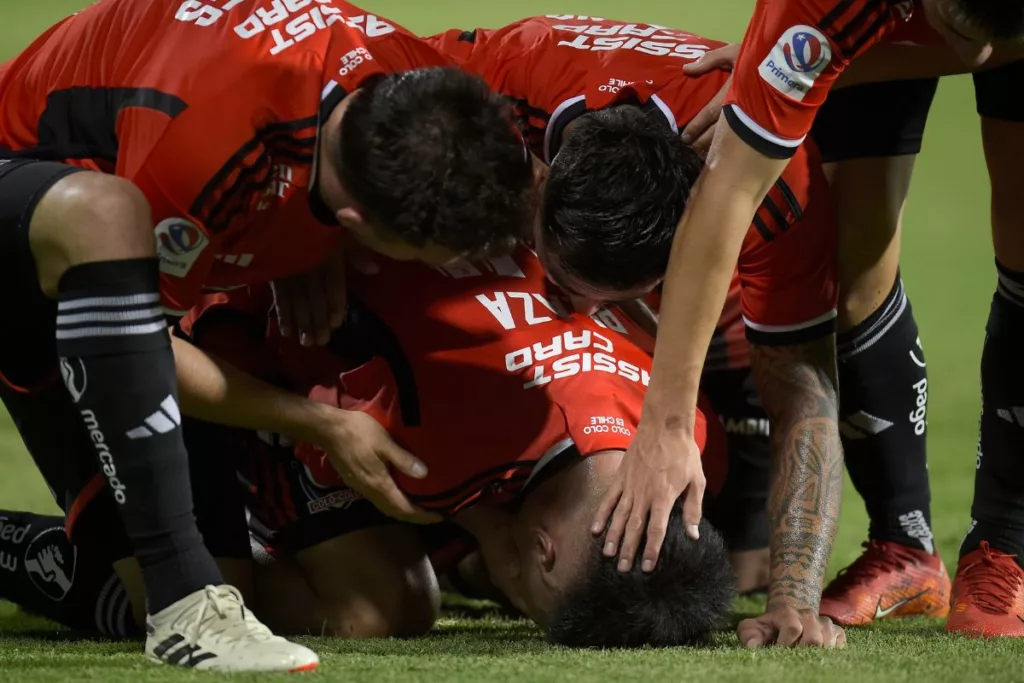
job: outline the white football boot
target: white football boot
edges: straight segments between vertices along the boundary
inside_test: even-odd
[[[302,672],[315,670],[319,663],[317,655],[309,649],[275,635],[245,607],[240,593],[232,586],[208,586],[189,595],[156,614],[147,617],[146,656],[153,662],[203,670],[230,672]]]

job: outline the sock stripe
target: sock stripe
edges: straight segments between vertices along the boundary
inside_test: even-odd
[[[119,586],[123,587],[117,574],[116,573],[111,575],[101,590],[95,607],[94,618],[97,629],[102,633],[109,634],[105,620],[106,611],[105,607],[109,600],[113,591]]]
[[[65,329],[58,329],[56,336],[58,340],[81,339],[91,337],[136,336],[148,335],[165,330],[167,324],[162,320],[142,325],[136,325],[112,327],[96,327]]]
[[[163,317],[162,309],[150,307],[145,309],[123,310],[100,310],[81,312],[70,314],[57,314],[57,325],[63,327],[71,326],[86,322],[119,322],[149,320]]]
[[[841,342],[838,346],[838,356],[840,360],[846,360],[872,347],[889,331],[904,314],[907,309],[909,302],[904,290],[902,281],[899,281],[892,294],[878,314],[878,318],[864,330],[852,339]]]
[[[128,308],[159,303],[160,299],[159,293],[148,293],[125,296],[101,297],[87,297],[79,299],[62,299],[58,304],[58,312],[75,310],[94,307],[99,308]]]

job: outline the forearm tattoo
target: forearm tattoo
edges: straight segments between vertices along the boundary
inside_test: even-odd
[[[770,571],[769,604],[787,604],[798,609],[818,609],[826,566],[832,549],[838,519],[843,482],[843,455],[838,431],[837,380],[835,337],[831,336],[807,344],[775,347],[751,346],[751,363],[760,396],[771,423],[771,479],[768,506],[770,533]]]

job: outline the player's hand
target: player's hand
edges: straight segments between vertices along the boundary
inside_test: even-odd
[[[323,263],[308,272],[271,282],[281,335],[288,337],[296,335],[303,346],[325,345],[330,339],[332,331],[343,323],[347,306],[346,269],[354,269],[371,275],[377,268],[361,250],[345,249],[332,252]]]
[[[636,436],[623,458],[619,471],[599,506],[591,531],[598,536],[608,527],[603,555],[610,557],[619,554],[618,570],[625,572],[631,569],[646,532],[641,568],[647,572],[654,570],[665,537],[670,513],[682,494],[683,517],[687,535],[696,541],[699,536],[698,527],[702,512],[702,500],[706,483],[702,467],[700,451],[691,435],[680,432],[645,430],[642,422]]]
[[[702,156],[706,156],[713,138],[716,124],[719,119],[724,100],[731,84],[731,76],[715,96],[686,126],[681,134],[682,140],[698,151]],[[697,60],[684,66],[683,70],[688,76],[696,77],[717,69],[731,71],[738,56],[739,44],[732,44],[709,52]]]
[[[846,635],[844,630],[825,616],[819,616],[816,610],[806,609],[799,610],[787,605],[768,608],[762,616],[741,621],[736,631],[742,646],[749,648],[759,648],[777,645],[786,647],[803,646],[829,648],[844,648],[846,644]]]
[[[397,486],[390,471],[391,466],[411,478],[422,479],[427,476],[427,468],[422,462],[396,444],[384,428],[370,416],[359,412],[342,411],[342,417],[336,417],[324,438],[319,443],[326,453],[335,469],[349,487],[361,494],[386,515],[401,521],[425,524],[441,521],[441,517],[413,505]]]

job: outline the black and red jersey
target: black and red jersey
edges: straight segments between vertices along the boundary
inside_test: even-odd
[[[446,58],[400,26],[342,0],[102,0],[51,28],[18,56],[0,67],[0,156],[53,160],[128,178],[142,190],[152,207],[161,263],[163,301],[167,309],[182,312],[193,304],[203,286],[221,288],[265,281],[301,271],[315,264],[339,235],[338,227],[313,220],[309,202],[320,120],[347,94],[372,75],[450,63]]]

